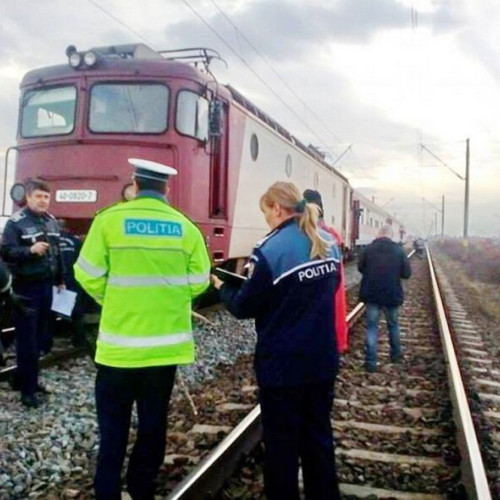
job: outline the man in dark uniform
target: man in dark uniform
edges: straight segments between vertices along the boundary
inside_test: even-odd
[[[3,299],[9,295],[12,289],[11,287],[12,283],[12,278],[6,267],[4,263],[0,259],[0,314],[3,314],[3,305],[4,301]],[[3,347],[1,335],[0,331],[0,367],[6,366],[6,362],[3,356]]]
[[[72,312],[70,327],[72,332],[72,342],[75,347],[86,347],[86,336],[83,322],[83,318],[85,311],[85,293],[75,278],[74,274],[73,267],[77,260],[82,246],[81,240],[67,229],[65,219],[58,219],[60,230],[60,245],[61,255],[65,272],[65,284],[67,289],[77,293],[76,302]]]
[[[60,232],[57,222],[48,211],[50,200],[50,187],[42,180],[31,180],[25,183],[27,206],[11,216],[4,229],[0,254],[11,269],[14,279],[13,288],[16,293],[26,298],[28,306],[33,310],[31,315],[19,310],[14,312],[14,325],[16,332],[17,377],[16,384],[21,392],[21,402],[28,407],[37,407],[39,403],[34,393],[46,391],[38,382],[38,356],[50,352],[52,340],[49,328],[50,313],[52,298],[52,285],[63,287],[63,269],[59,245]]]

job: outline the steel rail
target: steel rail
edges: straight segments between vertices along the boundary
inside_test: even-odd
[[[85,348],[73,348],[62,351],[50,353],[44,356],[39,359],[39,367],[44,367],[51,366],[59,362],[65,361],[69,359],[72,359],[85,354],[86,352]],[[14,365],[0,369],[0,381],[5,381],[11,379],[17,371],[17,365]]]
[[[240,462],[252,449],[252,442],[255,447],[261,438],[260,408],[258,404],[232,432],[167,496],[167,500],[197,500],[201,498],[210,498],[221,489],[224,483],[232,474]],[[427,253],[430,272],[433,285],[433,293],[438,315],[440,332],[444,332],[443,343],[445,347],[445,355],[448,362],[448,373],[453,372],[453,377],[449,379],[450,391],[461,408],[456,413],[463,416],[456,420],[460,439],[458,444],[462,455],[462,478],[470,499],[485,500],[491,499],[483,464],[468,407],[464,389],[450,335],[439,290],[429,253]],[[360,301],[348,315],[346,319],[349,327],[353,326],[360,318],[365,308],[365,304]],[[408,255],[410,259],[416,253],[413,249]],[[464,446],[459,446],[462,441]]]
[[[447,372],[451,398],[454,409],[453,413],[458,435],[457,443],[461,453],[461,465],[462,481],[470,500],[491,500],[491,495],[483,462],[462,379],[443,303],[430,252],[427,249],[427,260],[431,277],[432,287],[439,329],[447,365]]]
[[[240,461],[260,442],[262,433],[260,418],[260,405],[257,405],[226,437],[196,468],[191,471],[181,483],[167,496],[167,500],[198,500],[202,498],[212,498],[236,469]],[[346,316],[347,326],[352,327],[360,318],[366,305],[361,302]]]

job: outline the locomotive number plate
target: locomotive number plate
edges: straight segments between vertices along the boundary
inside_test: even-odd
[[[85,203],[97,202],[97,190],[56,190],[56,202],[62,202]]]

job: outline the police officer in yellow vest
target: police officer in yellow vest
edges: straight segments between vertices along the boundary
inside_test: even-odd
[[[134,200],[109,207],[98,213],[92,224],[74,268],[76,278],[84,289],[102,306],[102,311],[95,359],[98,367],[95,390],[100,442],[94,485],[97,499],[121,499],[120,475],[126,451],[133,402],[137,403],[138,423],[137,439],[131,454],[126,478],[129,492],[133,499],[154,499],[154,480],[164,457],[167,413],[177,365],[192,363],[194,359],[194,345],[191,323],[191,302],[209,286],[210,261],[203,235],[193,222],[166,202],[165,193],[167,178],[178,173],[174,168],[147,160],[128,159],[137,168],[133,177],[137,196]]]

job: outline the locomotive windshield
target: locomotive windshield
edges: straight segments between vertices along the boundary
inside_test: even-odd
[[[66,86],[26,91],[23,96],[21,114],[21,133],[22,137],[33,137],[69,134],[74,130],[76,102],[76,88],[72,86]]]
[[[89,127],[92,132],[105,133],[161,133],[167,129],[167,125],[169,90],[165,85],[157,84],[105,83],[107,84],[96,84],[91,88],[90,99]]]

